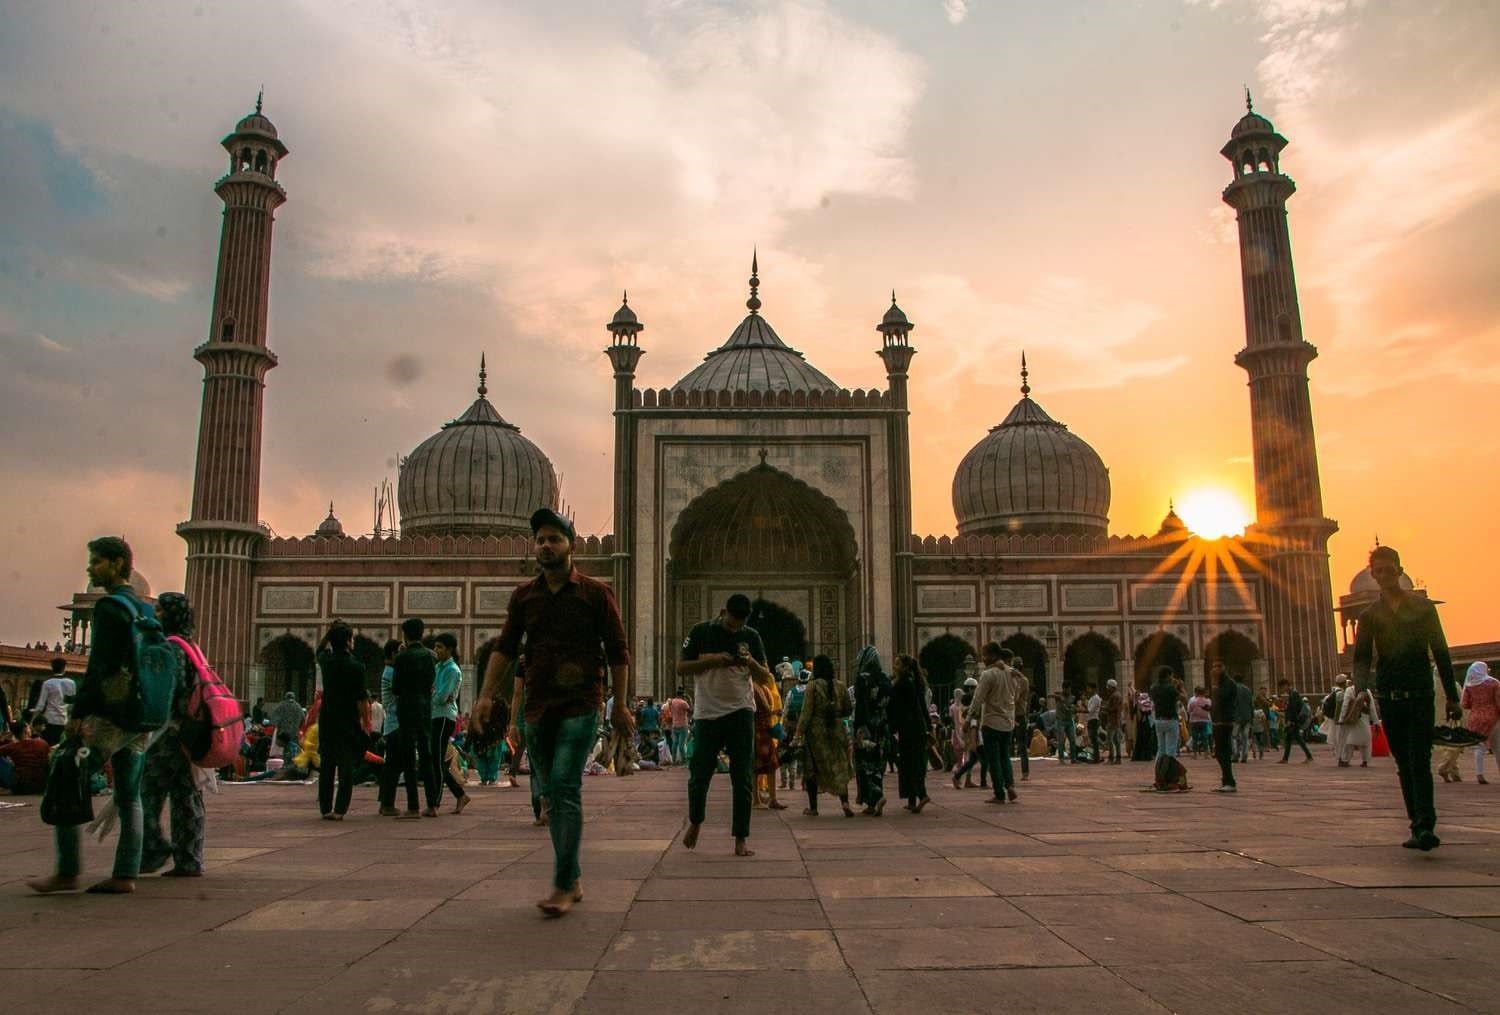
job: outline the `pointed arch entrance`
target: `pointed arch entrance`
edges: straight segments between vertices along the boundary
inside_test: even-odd
[[[1141,641],[1136,647],[1134,657],[1134,682],[1137,689],[1145,690],[1151,682],[1151,675],[1157,666],[1168,666],[1177,677],[1186,679],[1186,665],[1189,654],[1188,647],[1178,638],[1169,632],[1157,631]]]
[[[264,645],[259,655],[259,661],[265,668],[265,698],[270,704],[280,700],[285,693],[292,692],[298,701],[305,706],[311,702],[315,690],[316,668],[314,650],[306,641],[294,634],[286,633]]]
[[[716,616],[728,596],[737,592],[749,595],[781,647],[771,661],[793,654],[800,623],[806,653],[830,655],[840,673],[852,661],[862,629],[857,542],[848,517],[828,495],[777,469],[762,463],[701,494],[683,510],[672,530],[666,572],[675,646],[680,644],[693,624]]]

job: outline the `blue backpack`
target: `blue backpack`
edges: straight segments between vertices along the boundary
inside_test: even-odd
[[[112,593],[109,598],[123,606],[131,619],[132,652],[128,666],[105,681],[104,696],[107,717],[118,727],[128,732],[151,732],[164,726],[170,717],[172,703],[182,665],[181,656],[168,642],[161,626],[150,606],[125,593]]]

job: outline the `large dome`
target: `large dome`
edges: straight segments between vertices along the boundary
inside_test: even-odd
[[[1373,576],[1368,565],[1356,573],[1350,584],[1349,596],[1378,596],[1380,592],[1380,585]],[[1411,578],[1403,572],[1399,579],[1399,584],[1402,589],[1408,591],[1413,591],[1415,587]]]
[[[540,506],[559,507],[559,487],[554,467],[544,453],[512,424],[503,419],[487,399],[482,362],[478,398],[466,411],[416,448],[402,465],[398,485],[398,500],[403,534],[530,534],[529,517]]]
[[[1107,532],[1110,486],[1107,467],[1092,447],[1050,416],[1028,396],[1023,363],[1023,396],[1004,420],[986,435],[962,460],[954,477],[952,495],[959,534],[1089,533],[1103,535]]]
[[[749,313],[724,343],[706,356],[704,361],[675,384],[672,390],[691,391],[823,391],[840,387],[833,380],[807,362],[802,353],[786,344],[760,314],[758,258],[752,258],[751,292],[746,304]]]

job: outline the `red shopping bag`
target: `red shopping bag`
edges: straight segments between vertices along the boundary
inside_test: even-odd
[[[1372,730],[1371,754],[1375,757],[1390,757],[1390,748],[1382,725],[1375,725]]]

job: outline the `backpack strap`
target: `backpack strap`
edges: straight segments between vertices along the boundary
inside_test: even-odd
[[[140,605],[131,597],[122,592],[113,592],[104,597],[122,605],[133,622],[140,619],[143,615]]]
[[[197,646],[178,635],[173,634],[166,638],[179,647],[193,666],[200,680],[207,666],[206,660]]]

